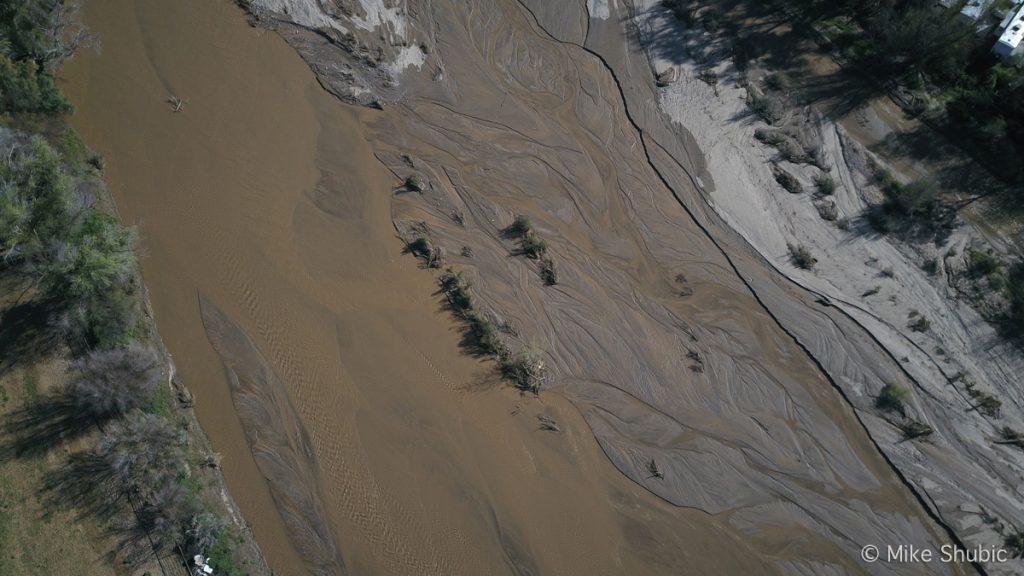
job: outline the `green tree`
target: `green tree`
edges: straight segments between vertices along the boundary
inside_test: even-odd
[[[133,248],[135,237],[134,230],[123,227],[114,217],[91,210],[82,223],[67,242],[56,242],[51,248],[51,256],[43,267],[40,281],[44,294],[53,299],[64,300],[89,298],[98,296],[122,285],[132,276],[135,264]]]

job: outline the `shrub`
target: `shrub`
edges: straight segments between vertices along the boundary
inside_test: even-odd
[[[999,418],[1001,410],[1002,402],[992,394],[981,392],[976,398],[975,409],[986,416],[993,418]]]
[[[524,254],[531,259],[539,259],[545,255],[548,247],[546,242],[533,233],[528,233],[522,240],[521,246]]]
[[[925,261],[922,265],[922,270],[926,272],[928,275],[933,276],[938,273],[939,267],[939,263],[938,258],[932,258]]]
[[[533,230],[531,222],[527,216],[520,215],[516,217],[514,221],[506,230],[509,236],[520,238],[526,237]]]
[[[519,390],[538,393],[544,381],[546,370],[541,354],[536,350],[529,348],[514,356],[503,359],[501,366],[503,375],[511,381]]]
[[[818,193],[822,195],[830,195],[834,194],[836,187],[835,182],[831,175],[824,173],[820,173],[814,177],[814,182]]]
[[[1011,557],[1017,559],[1024,558],[1024,531],[1019,531],[1015,530],[1004,537],[1004,544],[1011,554]]]
[[[409,243],[408,248],[409,252],[416,256],[424,257],[429,256],[432,250],[432,245],[428,237],[422,235],[417,237],[411,242]]]
[[[553,260],[545,256],[540,259],[539,268],[540,275],[543,281],[546,286],[552,286],[557,284],[557,274]]]
[[[836,221],[839,215],[837,206],[834,202],[830,200],[822,201],[815,202],[815,205],[820,217],[827,221]]]
[[[935,216],[939,208],[938,189],[935,183],[929,180],[919,180],[906,185],[892,184],[887,189],[887,206],[891,212],[921,220],[926,220]]]
[[[496,356],[502,356],[507,349],[499,334],[496,326],[492,320],[477,310],[471,310],[466,316],[468,326],[467,341],[481,353]]]
[[[802,245],[797,245],[789,244],[788,247],[790,252],[791,260],[796,267],[806,270],[812,270],[817,261],[813,256],[809,249]]]
[[[968,270],[971,275],[975,277],[988,276],[999,273],[1003,270],[1004,264],[998,257],[989,252],[984,252],[970,248],[968,250]]]
[[[876,407],[882,410],[889,411],[893,411],[903,413],[905,403],[910,399],[910,394],[908,390],[895,384],[888,383],[883,386],[879,395],[876,400]]]
[[[927,332],[930,328],[930,321],[926,317],[922,315],[918,315],[907,325],[912,331],[917,332]]]
[[[426,185],[423,179],[418,175],[414,174],[406,177],[404,184],[406,188],[411,191],[420,192],[424,191],[426,189]]]
[[[748,93],[748,105],[754,113],[761,117],[764,121],[770,125],[774,125],[781,121],[784,115],[784,108],[782,102],[776,97],[769,95],[760,95],[751,89]]]
[[[473,309],[475,305],[474,300],[470,291],[470,284],[461,274],[449,269],[441,278],[441,282],[442,290],[445,294],[450,304],[456,313],[463,314]]]
[[[900,428],[903,434],[904,439],[911,440],[921,438],[925,438],[931,435],[934,431],[932,427],[924,423],[913,420],[909,420],[900,424]]]
[[[784,189],[793,194],[798,194],[803,192],[803,187],[797,178],[782,168],[776,166],[773,169],[775,179]]]

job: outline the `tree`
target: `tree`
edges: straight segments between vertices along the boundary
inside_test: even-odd
[[[125,348],[103,351],[95,351],[73,363],[71,368],[73,375],[69,390],[78,410],[100,421],[124,415],[146,404],[158,386],[160,375],[160,366],[153,351],[134,343]]]
[[[134,230],[123,227],[113,216],[90,210],[82,224],[68,241],[56,241],[50,245],[50,254],[42,268],[40,284],[47,298],[66,301],[96,296],[124,284],[134,273],[135,262],[133,249],[135,237]]]
[[[132,493],[141,495],[146,502],[169,480],[175,480],[185,473],[181,437],[164,418],[136,410],[130,413],[124,420],[114,423],[104,435],[95,450],[95,454],[104,465],[106,481]]]
[[[34,137],[26,142],[15,144],[9,154],[4,154],[0,160],[0,218],[12,225],[0,232],[0,240],[5,251],[31,263],[44,256],[47,247],[50,242],[67,234],[71,226],[70,199],[71,178],[64,169],[59,154],[40,137]]]

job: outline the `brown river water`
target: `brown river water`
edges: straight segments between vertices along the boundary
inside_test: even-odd
[[[73,122],[87,143],[106,158],[107,177],[123,220],[139,228],[143,271],[160,333],[195,401],[200,421],[220,454],[229,489],[277,574],[727,574],[859,572],[865,568],[852,553],[870,536],[933,544],[944,540],[812,364],[774,327],[712,247],[664,191],[641,156],[618,94],[597,60],[543,35],[514,2],[440,4],[439,26],[451,51],[443,87],[423,83],[407,103],[378,112],[344,105],[324,91],[300,57],[274,32],[249,26],[242,11],[228,0],[95,0],[86,3],[85,21],[100,38],[100,51],[83,51],[62,72],[65,87],[77,109]],[[503,312],[550,355],[552,391],[526,397],[496,381],[493,363],[462,353],[460,329],[443,307],[434,275],[405,254],[396,230],[424,220],[453,255],[465,244],[478,254],[471,266],[485,303]],[[560,265],[560,286],[545,289],[497,231],[517,212],[531,213]],[[397,195],[404,154],[412,155],[440,190],[438,196]],[[663,486],[636,472],[654,454],[668,472]],[[701,348],[707,379],[688,367],[687,346]],[[558,434],[539,429],[540,414],[558,421]],[[443,218],[454,208],[467,215],[465,228]],[[680,273],[694,294],[679,299]],[[173,94],[184,101],[179,114],[166,101]],[[669,374],[678,387],[658,388]]]

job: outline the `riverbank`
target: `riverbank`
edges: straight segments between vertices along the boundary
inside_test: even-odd
[[[77,51],[93,47],[92,38],[71,7],[26,1],[0,10],[1,67],[0,144],[3,148],[0,240],[0,416],[0,572],[16,574],[186,574],[194,568],[193,555],[201,555],[225,575],[269,574],[257,544],[223,485],[216,454],[197,423],[189,392],[181,383],[153,325],[149,299],[136,270],[134,231],[122,225],[103,177],[104,160],[87,147],[70,125],[73,109],[52,75]]]

